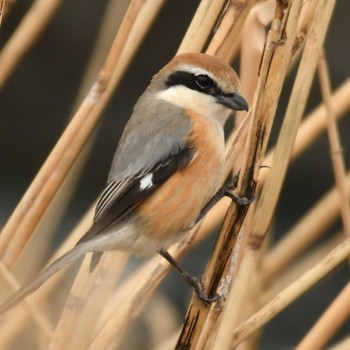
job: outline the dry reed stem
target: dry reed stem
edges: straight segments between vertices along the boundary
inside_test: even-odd
[[[272,163],[271,170],[263,188],[256,213],[254,217],[252,232],[257,236],[264,236],[268,229],[277,201],[287,168],[300,121],[304,110],[317,62],[318,55],[325,37],[334,4],[334,0],[320,0],[316,9],[314,21],[306,39],[305,47],[285,116],[276,146]]]
[[[252,132],[252,138],[248,140],[253,143],[250,147],[254,146],[254,142],[259,142],[259,148],[255,151],[250,148],[250,158],[247,159],[249,166],[241,168],[249,170],[244,181],[251,181],[256,175],[261,158],[265,151],[268,137],[271,128],[272,122],[277,106],[278,99],[291,57],[291,50],[294,40],[301,8],[301,2],[294,2],[291,4],[277,4],[275,15],[268,35],[261,68],[260,76],[253,106],[254,122]],[[245,294],[246,288],[254,270],[255,259],[247,259],[247,254],[245,254],[234,279],[234,284],[229,293],[227,303],[223,311],[222,319],[213,345],[213,349],[225,349],[229,347],[230,339],[230,330],[238,318],[238,311]],[[254,237],[250,237],[249,246],[251,251],[259,248],[262,242]],[[287,37],[284,41],[284,32],[288,33]]]
[[[285,174],[300,120],[305,107],[307,97],[311,84],[319,53],[322,47],[328,25],[334,5],[334,1],[319,1],[314,17],[314,20],[305,42],[305,47],[286,113],[277,144],[271,171],[264,186],[252,223],[251,233],[249,237],[248,248],[244,254],[233,286],[230,292],[227,303],[213,349],[225,349],[229,347],[231,337],[230,328],[237,322],[239,306],[245,295],[257,265],[260,253],[261,244],[264,239],[269,227],[276,205]],[[290,35],[290,31],[287,31],[287,40]]]
[[[88,92],[90,87],[94,82],[99,70],[102,66],[105,59],[112,44],[117,31],[125,16],[130,0],[121,0],[117,1],[113,0],[108,0],[105,8],[103,17],[99,29],[98,36],[96,40],[90,57],[89,58],[88,65],[84,73],[77,95],[73,104],[73,110],[77,109]],[[155,6],[155,13],[158,12],[156,5]],[[135,22],[134,28],[137,24]]]
[[[229,2],[223,14],[219,24],[216,28],[215,32],[206,50],[206,53],[219,57],[229,62],[231,61],[234,54],[239,49],[242,27],[250,11],[256,0],[243,0],[238,2],[234,1]]]
[[[175,349],[176,344],[179,334],[180,330],[178,330],[175,332],[166,339],[164,340],[153,349],[155,350],[171,350]]]
[[[158,344],[161,344],[165,338],[169,337],[174,335],[174,331],[178,332],[179,318],[177,306],[163,293],[161,292],[155,294],[148,304],[143,316],[146,324],[150,340],[149,349],[154,349],[158,347]]]
[[[5,8],[5,0],[1,0],[0,3],[0,29],[1,27],[2,21],[4,16]]]
[[[350,347],[350,335],[346,337],[345,338],[338,342],[333,346],[329,347],[328,350],[348,350]]]
[[[341,292],[334,300],[324,313],[317,321],[305,337],[301,341],[296,348],[298,350],[319,349],[323,349],[326,344],[329,340],[347,319],[350,315],[350,283],[347,283]]]
[[[29,296],[24,302],[27,300],[31,300],[32,307],[26,311],[23,307],[14,308],[11,312],[11,317],[10,321],[14,320],[16,322],[4,322],[1,326],[0,349],[4,349],[7,348],[9,344],[17,334],[26,324],[28,317],[32,317],[34,321],[38,314],[42,314],[38,307],[39,304],[43,304],[47,300],[48,296],[53,290],[57,291],[57,284],[61,281],[63,277],[70,269],[60,271],[50,279],[35,293]],[[60,256],[75,244],[82,235],[90,227],[95,205],[94,203],[93,205],[84,217],[62,245],[51,258],[50,262],[51,262]],[[63,291],[63,287],[67,287],[64,283],[59,286],[61,294]],[[7,278],[3,275],[2,276],[2,277],[6,283]],[[12,290],[19,289],[13,287],[10,289]],[[17,281],[17,288],[19,284]],[[14,278],[12,274],[12,279]]]
[[[344,165],[343,152],[337,126],[334,115],[334,110],[331,99],[331,86],[325,52],[323,50],[320,56],[318,67],[318,71],[322,95],[327,114],[327,129],[331,152],[331,157],[335,179],[335,180],[340,198],[340,211],[345,234],[350,238],[350,211],[349,194],[347,190],[345,164]]]
[[[240,60],[240,76],[242,94],[245,98],[250,106],[252,102],[258,81],[258,77],[261,60],[266,41],[266,28],[269,23],[271,23],[276,3],[277,2],[273,0],[263,2],[259,2],[250,12],[248,17],[243,26],[242,33],[242,40]]]
[[[24,308],[18,307],[11,310],[11,318],[15,320],[14,324],[5,323],[1,328],[0,349],[6,349],[9,343],[16,335],[26,324],[28,317],[32,317],[31,312],[23,312]],[[94,203],[86,214],[77,225],[76,227],[57,251],[53,255],[50,262],[52,262],[73,246],[77,242],[84,232],[90,227],[96,203]],[[57,286],[69,269],[65,269],[60,271],[49,279],[39,290],[29,297],[32,299],[37,310],[38,310],[37,305],[42,303],[48,300],[50,293],[51,293],[59,288],[61,293],[63,293],[63,287],[67,287],[62,283],[58,288]]]
[[[230,346],[234,347],[256,330],[260,328],[299,297],[329,273],[336,267],[348,258],[350,254],[350,240],[349,238],[333,250],[323,259],[317,264],[292,283],[281,292],[271,301],[260,310],[233,331],[233,341]]]
[[[139,314],[151,296],[154,290],[172,267],[161,256],[156,256],[142,266],[118,289],[113,297],[109,302],[108,305],[97,326],[98,334],[90,346],[88,350],[97,349],[105,349],[113,341],[120,341],[122,336],[130,322]],[[195,228],[185,240],[173,246],[170,250],[170,254],[177,260],[197,241],[202,238],[197,233]]]
[[[194,296],[191,303],[190,309],[192,313],[187,315],[186,322],[183,329],[185,332],[183,332],[178,342],[178,346],[185,347],[187,346],[187,339],[195,347],[196,339],[196,335],[191,334],[191,338],[186,334],[186,324],[191,324],[192,317],[196,318],[195,324],[199,330],[202,326],[206,316],[205,315],[208,311],[208,306],[201,304],[195,296]],[[232,164],[234,157],[232,157],[232,150],[236,151],[237,147],[232,147],[231,143],[231,148],[228,152],[226,159],[227,168],[227,172],[232,169]],[[211,276],[215,276],[215,273],[206,273],[206,276],[204,280],[204,285],[207,291],[216,289],[216,287],[207,287],[212,283],[208,282]],[[243,123],[244,128],[248,124],[250,117],[249,114]],[[202,321],[198,321],[197,315],[201,314]],[[188,331],[193,332],[194,328],[190,327],[191,328],[187,328]],[[219,265],[225,260],[219,259]],[[182,339],[186,339],[186,344],[182,343]],[[213,261],[218,261],[215,257],[210,260]],[[224,238],[221,242],[225,242]],[[210,271],[209,267],[206,271]],[[218,248],[217,252],[221,251]],[[244,208],[243,212],[247,210]],[[240,221],[243,217],[241,215]],[[213,283],[218,283],[218,280],[215,282]]]
[[[142,10],[140,16],[137,17],[135,24],[131,32],[127,43],[125,46],[122,54],[115,74],[112,78],[114,84],[121,75],[131,58],[142,39],[146,31],[149,27],[159,10],[161,5],[163,4],[163,0],[156,0],[152,1],[147,1]],[[64,248],[59,250],[59,253],[54,256],[56,257],[62,254],[62,252],[69,250],[67,247],[72,247],[87,229],[86,220],[84,220],[84,230],[77,229],[78,234],[75,234],[73,239],[69,239],[69,244],[64,244]],[[58,279],[55,276],[36,293],[37,296],[43,295],[54,286]],[[62,276],[60,273],[57,277]],[[18,322],[19,326],[22,322]],[[92,214],[89,214],[90,219]]]
[[[297,256],[307,249],[316,239],[320,238],[325,231],[335,220],[339,214],[340,206],[338,188],[333,188],[321,199],[316,203],[314,207],[297,222],[269,252],[263,261],[261,269],[267,284],[272,280]],[[346,181],[346,192],[350,193],[350,173],[347,174]]]
[[[16,265],[14,272],[18,277],[20,271],[21,276],[28,278],[30,272],[37,271],[43,264],[43,259],[46,258],[52,239],[56,232],[56,228],[62,223],[62,218],[80,180],[81,173],[86,163],[89,154],[96,139],[96,132],[94,132],[85,145],[61,185],[36,229],[33,236]],[[78,108],[86,95],[90,86],[92,85],[113,41],[116,32],[120,26],[121,22],[129,4],[129,0],[124,0],[116,2],[115,0],[108,0],[98,34],[91,56],[89,60],[78,92],[72,105],[72,113]],[[36,256],[36,259],[30,259],[31,256]]]
[[[264,288],[268,288],[260,297],[260,305],[264,305],[271,300],[280,292],[300,276],[301,272],[309,270],[311,268],[340,244],[344,241],[344,233],[342,232],[332,236],[332,237],[316,247],[292,264],[290,264],[283,270],[283,274],[280,275],[269,285],[264,284]],[[263,277],[259,269],[257,272],[255,277],[260,285],[266,281],[260,281]]]
[[[113,90],[121,75],[118,63],[124,45],[137,16],[145,2],[132,1],[127,15],[119,31],[97,81],[92,88],[84,101],[41,169],[19,204],[3,230],[0,241],[0,251],[3,255],[3,261],[8,266],[14,263],[46,209],[54,194],[94,127]],[[129,43],[133,47],[134,43]]]
[[[62,1],[63,0],[36,0],[28,11],[18,27],[4,47],[1,51],[0,56],[0,91],[15,68],[34,43],[49,22],[52,17],[57,10]]]
[[[74,284],[71,290],[64,309],[55,330],[50,346],[54,349],[69,349],[86,348],[93,337],[96,320],[107,303],[113,288],[117,282],[128,258],[128,254],[121,252],[109,252],[104,255],[95,270],[92,274],[88,271],[90,262],[89,256],[86,258],[78,276],[75,280]]]
[[[32,299],[33,298],[27,298],[24,305],[28,309],[29,309],[34,321],[42,332],[42,333],[47,339],[51,339],[54,329],[52,325],[46,317],[36,306]],[[0,261],[1,276],[6,279],[7,284],[10,285],[13,290],[17,290],[20,286],[19,285],[12,275],[7,269],[4,264]],[[2,332],[2,336],[4,335]]]
[[[324,104],[320,104],[308,115],[302,123],[298,131],[291,155],[292,160],[297,157],[311,145],[326,127],[327,121],[325,108]],[[350,108],[350,100],[348,97],[350,93],[350,78],[347,78],[336,90],[332,97],[332,104],[334,109],[335,117],[338,119],[343,116]],[[263,164],[271,165],[274,152],[272,149],[265,157]],[[266,178],[262,176],[266,173],[262,173],[261,181]]]
[[[312,23],[315,10],[315,8],[317,5],[317,1],[306,1],[303,5],[303,10],[302,10],[299,23],[296,37],[295,42],[293,48],[293,60],[292,64],[293,66],[300,57],[299,52],[300,54],[301,48],[302,48],[305,41],[306,36],[309,31],[310,26]]]
[[[201,0],[200,4],[182,41],[179,47],[177,52],[178,54],[186,52],[201,52],[218,17],[220,12],[223,7],[226,0],[218,0],[214,1],[210,0]]]
[[[115,85],[120,77],[122,72],[129,61],[131,56],[135,51],[135,49],[139,43],[143,36],[141,32],[144,32],[142,28],[149,27],[150,23],[150,19],[154,18],[157,12],[157,7],[159,10],[159,4],[163,2],[160,0],[156,0],[154,1],[148,1],[143,9],[142,15],[138,17],[137,22],[136,20],[135,30],[132,31],[129,42],[125,46],[123,53],[120,60],[121,64],[117,68],[116,72],[112,76],[112,84],[110,85]],[[105,104],[108,98],[111,94],[114,88],[110,86],[106,91],[106,97],[102,104]],[[24,199],[24,203],[25,202],[32,199],[33,191],[29,191],[33,188],[33,183],[31,187],[27,192],[27,198]],[[78,122],[73,120],[73,127],[70,123],[72,130],[79,128],[79,118],[81,118],[81,115],[78,115],[76,119],[78,119]],[[70,147],[71,143],[69,137],[65,137],[63,141],[61,138],[61,143],[63,142],[65,147]],[[1,239],[7,238],[2,233],[0,241],[3,247],[6,247],[6,241],[1,241]],[[98,106],[97,107],[96,115],[91,116],[96,119],[97,116],[100,111],[98,109],[102,107]],[[51,172],[48,166],[43,167],[47,174]],[[17,218],[16,215],[12,215],[12,223],[16,223],[15,222]],[[40,173],[37,177],[37,182],[41,182],[41,178]],[[77,239],[76,238],[74,243],[71,242],[69,246],[72,247],[76,243]],[[40,295],[41,291],[45,291],[46,286],[45,286],[39,291],[38,295]],[[54,159],[58,156],[54,154],[50,159],[56,160]],[[39,190],[38,186],[34,186],[34,191]],[[19,322],[15,325],[19,326],[24,323]],[[62,150],[64,154],[64,149],[58,149],[58,153]],[[66,135],[67,131],[63,136],[73,136],[71,135]],[[6,232],[11,235],[11,230]],[[152,4],[158,4],[151,8]],[[17,207],[17,211],[21,211],[19,207]],[[50,287],[50,281],[46,285]],[[81,236],[82,232],[80,232],[79,239]],[[127,23],[127,27],[131,23]],[[69,134],[72,134],[71,129]],[[22,322],[25,319],[21,318]],[[20,212],[19,215],[24,214]],[[51,166],[53,164],[48,164]],[[76,141],[76,139],[72,138]],[[44,163],[47,164],[48,162]],[[118,51],[117,54],[118,56]],[[84,129],[83,132],[84,134]],[[22,201],[23,203],[23,198]]]
[[[330,98],[331,94],[330,79],[324,49],[320,56],[318,64],[318,72],[323,100],[327,111],[327,125],[328,135],[331,151],[331,157],[335,179],[338,191],[340,212],[342,219],[345,234],[349,237],[350,233],[350,218],[349,195],[346,182],[344,161],[342,155],[340,140],[334,116],[333,107]],[[297,348],[301,350],[310,348],[317,349],[323,348],[330,338],[345,321],[348,317],[350,313],[350,284],[348,284],[333,302],[331,306],[326,311],[303,339]]]
[[[89,350],[106,349],[113,342],[114,344],[120,342],[122,336],[130,323],[141,311],[149,299],[155,288],[171,267],[165,267],[161,269],[155,264],[154,272],[147,275],[143,272],[148,270],[149,267],[147,263],[142,274],[140,274],[138,281],[133,281],[137,287],[135,292],[128,295],[124,295],[122,300],[118,298],[122,296],[119,294],[114,298],[115,302],[110,302],[109,307],[111,312],[113,309],[113,314],[108,317],[107,322],[88,348]]]
[[[111,90],[110,80],[121,53],[136,17],[140,10],[138,1],[132,1],[129,8],[128,13],[117,35],[110,52],[96,82],[61,137],[23,197],[2,231],[0,242],[0,251],[4,263],[9,267],[14,264],[27,242],[48,206],[54,195],[91,132],[97,121],[102,108],[106,104],[108,95],[106,88]]]

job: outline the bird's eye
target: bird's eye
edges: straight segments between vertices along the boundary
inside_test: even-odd
[[[212,79],[207,76],[207,75],[202,74],[197,76],[196,77],[195,83],[196,81],[197,86],[204,90],[209,88],[212,84],[213,83]]]

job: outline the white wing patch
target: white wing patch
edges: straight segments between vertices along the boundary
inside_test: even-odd
[[[153,180],[152,182],[153,177],[153,173],[150,173],[143,177],[140,181],[140,190],[144,190],[149,188],[153,186]]]

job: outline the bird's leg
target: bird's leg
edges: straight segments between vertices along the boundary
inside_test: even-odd
[[[226,180],[224,184],[211,199],[201,211],[199,216],[196,221],[195,224],[199,222],[210,210],[211,208],[225,196],[227,196],[240,206],[244,206],[249,204],[255,200],[255,197],[248,199],[247,198],[238,196],[231,192],[237,187],[239,176],[239,172],[231,178],[230,177]]]
[[[212,297],[210,297],[203,292],[201,284],[200,278],[193,276],[181,268],[181,267],[173,257],[169,254],[167,250],[162,250],[158,253],[167,260],[181,275],[188,284],[193,288],[197,295],[200,300],[206,303],[210,303],[216,301],[220,298],[218,294]]]

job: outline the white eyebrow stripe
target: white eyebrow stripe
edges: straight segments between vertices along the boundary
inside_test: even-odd
[[[213,75],[204,69],[199,67],[191,66],[193,65],[182,64],[179,68],[181,69],[179,70],[184,70],[188,72],[192,73],[196,75],[202,75],[200,74],[207,75],[213,79]]]

